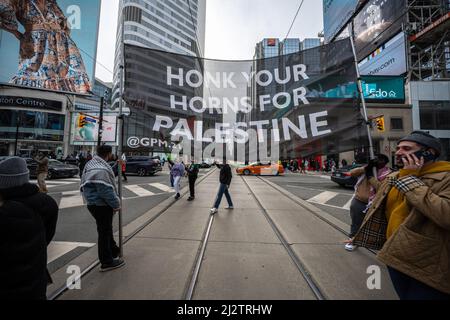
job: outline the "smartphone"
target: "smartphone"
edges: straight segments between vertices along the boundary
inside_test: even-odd
[[[426,162],[436,160],[436,156],[432,153],[429,151],[422,151],[424,150],[414,153],[414,154],[419,160],[423,157],[425,161]]]

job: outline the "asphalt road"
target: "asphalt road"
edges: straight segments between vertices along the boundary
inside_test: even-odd
[[[328,175],[312,174],[302,175],[298,173],[287,173],[286,175],[277,177],[263,177],[287,190],[301,199],[309,202],[314,205],[350,226],[351,223],[349,207],[354,191],[352,188],[344,188],[333,182]]]
[[[47,181],[50,196],[55,199],[59,206],[59,212],[56,233],[54,238],[48,249],[48,253],[49,271],[55,270],[96,244],[97,240],[97,234],[95,221],[87,209],[79,190],[80,178],[72,178],[70,179],[59,179]],[[128,182],[123,182],[123,216],[124,226],[141,216],[166,199],[175,195],[174,191],[170,186],[170,182],[168,169],[164,167],[164,170],[154,176],[142,177],[134,175],[128,176]],[[116,214],[113,225],[116,232],[118,228],[118,219]],[[182,188],[187,185],[187,178],[182,178]],[[199,177],[200,177],[209,171],[201,169]]]

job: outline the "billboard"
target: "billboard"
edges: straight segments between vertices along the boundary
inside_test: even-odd
[[[0,62],[0,83],[7,83],[20,86],[82,94],[88,94],[92,90],[95,74],[95,60],[96,54],[101,0],[46,0],[41,2],[30,0],[0,0],[0,54],[2,58]]]
[[[400,31],[405,13],[406,8],[404,0],[369,0],[362,10],[357,14],[354,21],[355,45],[359,60],[366,57],[372,52],[376,50],[379,46],[395,35]]]
[[[347,23],[354,13],[357,7],[359,0],[323,0],[324,33],[325,41],[326,43],[330,42]]]
[[[366,58],[359,63],[361,75],[378,76],[396,76],[404,74],[407,70],[406,59],[406,41],[404,33],[402,32],[374,51]]]
[[[98,140],[99,118],[98,114],[75,113],[72,115],[71,132],[71,145],[96,145]],[[102,142],[107,143],[115,143],[117,134],[117,117],[115,116],[105,115],[103,118],[103,123]]]

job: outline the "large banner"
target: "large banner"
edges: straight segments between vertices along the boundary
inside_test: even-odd
[[[95,73],[95,62],[100,11],[100,0],[46,0],[42,1],[28,0],[0,0],[0,83],[7,83],[15,85],[82,94],[88,94],[92,89]]]
[[[356,77],[351,48],[348,39],[324,46],[284,56],[252,61],[225,61],[209,60],[175,54],[129,45],[125,46],[126,73],[125,84],[125,100],[133,115],[126,119],[125,130],[127,145],[131,150],[161,152],[165,150],[194,157],[196,161],[213,158],[221,160],[223,156],[241,162],[252,162],[264,159],[277,160],[322,155],[335,155],[344,151],[349,151],[367,144],[366,133],[358,106],[357,94],[343,98],[331,98],[326,95],[331,91],[354,84]]]
[[[350,19],[354,13],[356,9],[359,2],[358,0],[323,0],[323,7],[324,29],[324,35],[326,43],[330,42],[347,23]]]
[[[99,123],[100,121],[99,114],[74,113],[72,114],[71,133],[71,145],[97,145],[98,141]],[[102,135],[102,143],[115,144],[117,133],[117,116],[105,115],[103,116]]]

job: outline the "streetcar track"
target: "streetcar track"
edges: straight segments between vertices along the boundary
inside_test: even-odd
[[[273,230],[290,257],[297,269],[301,274],[309,287],[313,293],[317,300],[326,300],[326,298],[322,291],[318,285],[312,277],[311,274],[303,264],[293,250],[288,242],[282,234],[266,210],[261,203],[256,195],[250,187],[248,183],[244,177],[241,177],[247,187],[250,191],[256,202],[262,211],[269,224]]]
[[[173,200],[158,213],[143,224],[127,236],[123,241],[123,245],[127,244],[131,240],[144,229],[146,228],[167,212],[168,209],[174,205],[178,200]],[[80,280],[94,269],[100,265],[100,261],[97,259],[91,264],[86,268],[82,270],[80,274],[73,280],[76,282]],[[48,300],[56,300],[68,290],[69,290],[69,284],[66,283],[53,292],[51,294],[48,298]],[[196,182],[196,185],[200,184],[204,180],[212,174],[216,170],[211,170],[207,173]],[[188,190],[182,194],[181,193],[181,198],[188,194],[190,190]]]

